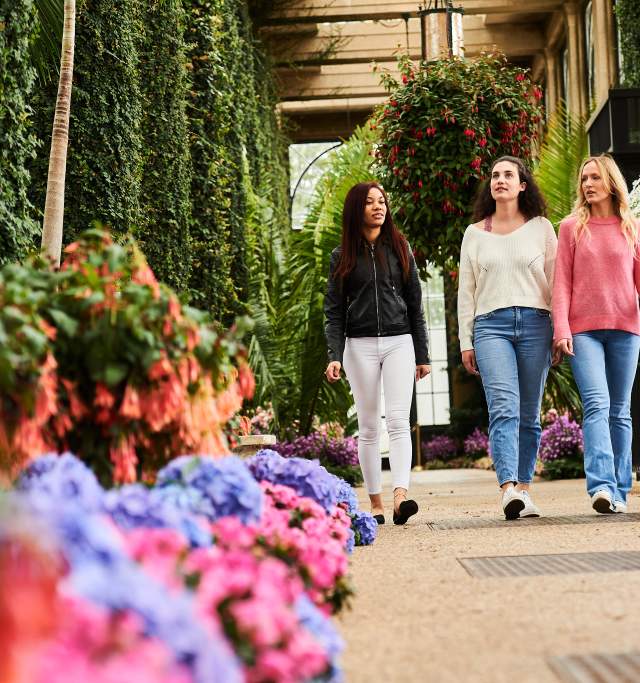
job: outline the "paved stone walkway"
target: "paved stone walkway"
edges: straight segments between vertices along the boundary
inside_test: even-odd
[[[582,480],[535,483],[531,494],[546,518],[580,516],[578,520],[564,519],[562,524],[530,523],[524,520],[502,525],[494,473],[472,470],[414,472],[412,493],[421,510],[404,528],[391,524],[392,495],[387,471],[385,481],[387,520],[373,546],[355,549],[351,571],[357,593],[352,607],[337,621],[348,646],[343,658],[347,683],[449,683],[497,683],[506,682],[557,683],[562,680],[549,667],[549,658],[568,655],[614,654],[640,651],[640,571],[485,578],[472,577],[457,559],[490,556],[626,551],[640,551],[640,515],[605,517],[591,511]],[[640,513],[640,499],[635,488],[629,501],[629,513]],[[605,683],[640,681],[640,677],[596,679]],[[366,493],[358,490],[363,508],[368,509]],[[471,524],[470,528],[444,528]]]

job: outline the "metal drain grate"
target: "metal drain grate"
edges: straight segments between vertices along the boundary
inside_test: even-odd
[[[640,679],[640,653],[624,653],[612,655],[602,654],[579,656],[569,656],[550,658],[548,663],[558,678],[566,683],[637,683]]]
[[[635,571],[640,570],[640,551],[622,551],[620,552],[605,552],[509,556],[504,556],[469,558],[458,558],[458,560],[471,576],[479,578],[525,576],[548,575],[626,571]]]
[[[589,524],[603,523],[608,524],[636,522],[640,524],[640,513],[627,513],[629,514],[605,515],[589,514],[569,516],[552,516],[536,518],[528,518],[509,521],[499,518],[446,519],[438,521],[428,522],[427,525],[432,531],[488,528],[505,527],[513,528],[520,526],[543,526]]]

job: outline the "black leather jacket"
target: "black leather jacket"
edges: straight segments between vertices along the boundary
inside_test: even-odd
[[[417,365],[429,364],[427,329],[422,307],[422,293],[417,269],[412,252],[407,244],[410,266],[408,279],[404,281],[401,264],[391,246],[378,239],[375,246],[368,245],[364,240],[354,268],[342,283],[333,277],[342,249],[337,247],[331,254],[330,271],[324,306],[326,319],[325,332],[328,346],[329,360],[343,362],[343,354],[346,337],[394,336],[410,333],[412,337]]]

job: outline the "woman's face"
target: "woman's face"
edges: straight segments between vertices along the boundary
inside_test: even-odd
[[[496,202],[505,201],[513,201],[526,187],[526,183],[520,181],[518,167],[514,163],[507,161],[501,161],[494,166],[492,171],[490,185],[491,195]]]
[[[378,188],[374,187],[369,189],[364,211],[364,226],[371,229],[380,228],[384,222],[387,211],[387,207],[384,195]]]
[[[610,193],[606,189],[598,166],[595,161],[589,161],[583,168],[581,179],[581,188],[587,203],[591,206],[598,204],[604,201],[608,201],[611,197]]]

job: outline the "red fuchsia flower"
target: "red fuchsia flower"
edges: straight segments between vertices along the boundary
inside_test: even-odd
[[[458,276],[458,271],[456,270],[451,270],[449,273],[450,278],[453,280],[455,280]]]
[[[468,128],[464,130],[464,135],[469,138],[471,139],[475,138],[475,131],[474,131],[471,129]]]
[[[423,182],[422,180],[418,180],[418,184],[417,182],[419,188],[422,188],[423,186]]]
[[[397,101],[395,100],[390,100],[390,103],[391,107],[396,107],[397,105]]]
[[[521,73],[520,73],[516,75],[516,80],[517,82],[521,82],[525,80],[525,75]]]
[[[422,131],[418,130],[415,135],[416,137],[416,139],[420,140],[423,138],[423,134]]]
[[[480,167],[481,165],[481,161],[480,157],[476,157],[470,164],[471,168],[477,171]]]
[[[402,75],[402,80],[403,84],[407,84],[408,83],[408,79],[406,75]]]
[[[451,213],[455,210],[453,206],[449,200],[445,200],[442,204],[442,209],[444,213]]]
[[[478,140],[478,145],[482,148],[484,148],[487,144],[487,139],[484,137],[483,137]]]
[[[536,99],[539,100],[543,97],[543,92],[539,87],[535,86],[534,86],[533,90],[533,94]]]

